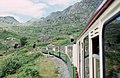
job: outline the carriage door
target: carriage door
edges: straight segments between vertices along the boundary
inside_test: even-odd
[[[95,36],[97,37],[92,38],[92,48],[93,56],[92,54],[93,60],[93,74],[94,78],[100,78],[100,67],[99,54],[99,36]]]

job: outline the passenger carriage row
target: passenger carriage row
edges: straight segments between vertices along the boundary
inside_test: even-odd
[[[78,38],[76,42],[76,43],[64,46],[60,46],[50,45],[43,48],[43,49],[47,50],[51,50],[57,52],[62,52],[68,55],[68,56],[72,62],[77,68],[77,73],[78,71],[79,78],[120,78],[120,63],[118,63],[120,60],[119,61],[120,54],[120,50],[118,46],[119,45],[120,45],[119,39],[118,42],[116,42],[112,41],[112,38],[110,37],[115,37],[114,39],[120,38],[120,33],[119,35],[120,27],[120,0],[105,0],[104,2],[95,13],[91,18],[83,31]],[[113,25],[118,29],[115,31],[109,31],[110,32],[112,33],[108,34],[108,30],[108,29],[110,30],[113,28],[109,25]],[[118,49],[114,49],[114,48],[115,44],[116,43],[117,47],[115,47]],[[118,36],[116,36],[114,32],[118,32],[117,33]],[[106,28],[109,26],[110,28]],[[111,54],[113,55],[111,58]],[[107,37],[106,37],[106,33],[107,35]],[[118,58],[118,59],[116,58],[117,56]],[[109,51],[111,52],[106,52]],[[113,44],[114,46],[112,46]],[[114,56],[115,54],[115,58]],[[112,67],[109,67],[110,66]]]

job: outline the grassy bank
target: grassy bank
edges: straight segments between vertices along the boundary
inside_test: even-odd
[[[56,78],[58,73],[57,74],[57,69],[55,67],[53,62],[47,58],[43,56],[40,52],[32,52],[32,50],[27,48],[23,48],[21,49],[9,51],[7,53],[3,53],[3,56],[1,56],[0,61],[0,78]]]

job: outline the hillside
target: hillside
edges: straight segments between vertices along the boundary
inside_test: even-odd
[[[40,25],[44,26],[53,25],[59,25],[63,24],[61,25],[65,24],[72,25],[70,24],[74,25],[78,23],[81,23],[78,25],[84,26],[90,17],[98,7],[101,3],[103,0],[83,0],[83,1],[75,3],[75,4],[70,6],[62,11],[53,12],[48,16],[45,18],[40,19],[36,21],[29,21],[26,23],[31,23],[32,25],[36,25],[40,26]]]
[[[0,23],[6,24],[10,24],[14,25],[15,24],[19,24],[19,23],[14,17],[10,16],[5,16],[7,17],[0,17]]]
[[[65,72],[69,69],[70,73],[71,71],[72,76],[77,76],[79,72],[77,73],[76,69],[76,65],[72,64],[72,62],[71,55],[70,56],[63,53],[65,51],[61,51],[61,45],[65,47],[66,49],[66,45],[70,44],[70,38],[74,38],[77,39],[79,35],[85,26],[89,19],[96,10],[103,0],[83,0],[80,2],[78,2],[73,5],[70,6],[62,11],[53,12],[49,15],[47,17],[39,18],[41,19],[34,18],[23,24],[19,22],[13,17],[9,16],[5,17],[0,17],[0,78],[59,78],[63,77],[68,78],[65,76],[70,74]],[[101,38],[103,38],[103,42],[106,42],[101,46],[105,45],[105,53],[103,49],[103,54],[105,57],[104,61],[105,63],[105,71],[107,74],[107,78],[117,78],[113,76],[115,76],[118,71],[119,74],[120,70],[120,41],[120,19],[116,19],[110,23],[105,27],[104,37]],[[59,52],[49,51],[45,51],[43,52],[48,54],[44,58],[41,47],[45,46],[50,44],[58,46]],[[60,60],[65,62],[65,65],[68,65],[68,69],[63,64],[57,60],[50,56],[51,57],[47,56],[50,54],[54,55],[59,58],[63,60]],[[85,49],[86,50],[89,41],[83,40],[82,45]],[[99,72],[99,61],[96,61],[96,67],[98,67],[98,69],[96,75],[100,75]],[[89,75],[89,72],[86,71],[87,67],[86,63],[87,61],[85,56],[85,74]],[[96,52],[94,53],[93,51],[93,54],[95,54],[95,59],[97,55],[98,58],[99,56],[99,51],[98,51],[96,56]],[[65,74],[61,75],[61,72],[63,72],[63,70]],[[53,48],[49,47],[48,46],[48,50]],[[71,54],[73,49],[74,48],[71,48]],[[60,73],[59,71],[59,67],[61,71]],[[67,48],[70,49],[69,45]],[[98,40],[99,39],[95,39],[95,41]],[[99,46],[96,47],[99,49]],[[87,77],[89,76],[84,75]]]
[[[19,36],[19,38],[17,37],[17,42],[20,38],[20,37],[24,37],[24,36],[28,38],[29,43],[32,43],[37,41],[41,43],[37,43],[42,46],[42,45],[46,45],[52,43],[52,44],[61,45],[69,43],[69,38],[72,34],[75,38],[75,40],[83,29],[87,22],[91,16],[102,2],[102,0],[83,0],[83,1],[75,3],[75,4],[70,6],[62,11],[53,12],[48,16],[43,18],[37,19],[34,18],[30,20],[24,24],[18,24],[19,22],[12,17],[8,16],[9,17],[0,17],[2,18],[0,24],[0,25],[3,29],[3,31],[11,32],[18,35],[17,36]],[[2,23],[3,20],[6,24],[2,25],[3,21]],[[8,35],[8,36],[5,38],[11,37]]]
[[[109,24],[105,27],[105,37],[106,41],[105,39],[106,50],[109,51],[118,51],[119,53],[120,49],[120,46],[119,48],[120,42],[120,20],[115,20]],[[111,33],[111,31],[112,31],[112,32]]]
[[[33,26],[37,28],[39,28],[37,32],[41,32],[39,33],[43,35],[41,36],[40,34],[38,38],[44,36],[52,38],[52,39],[48,39],[48,41],[51,41],[52,40],[52,43],[59,44],[59,40],[61,45],[61,41],[62,42],[68,41],[69,40],[69,36],[72,35],[76,38],[77,38],[80,33],[83,29],[87,22],[91,16],[102,2],[104,0],[83,0],[83,1],[75,3],[75,4],[70,6],[62,11],[52,12],[51,14],[44,18],[36,19],[32,19],[28,21],[25,25],[28,26]],[[31,29],[30,27],[29,31]],[[68,42],[64,43],[66,44]],[[42,39],[41,41],[43,41]]]

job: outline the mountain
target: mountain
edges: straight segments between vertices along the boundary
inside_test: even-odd
[[[5,16],[7,17],[0,17],[0,23],[10,24],[14,25],[15,24],[19,24],[19,23],[14,17],[10,16]]]
[[[44,26],[53,25],[58,25],[65,24],[74,25],[78,23],[80,23],[80,25],[84,26],[86,24],[90,17],[95,11],[102,2],[104,0],[83,0],[80,2],[78,2],[73,5],[70,6],[62,11],[53,12],[48,16],[46,18],[42,18],[42,20],[32,21],[31,23],[29,20],[29,24],[30,23],[33,25],[38,25],[42,26],[40,25]]]
[[[62,11],[53,12],[49,15],[46,17],[45,17],[38,19],[34,19],[34,18],[30,20],[24,24],[17,24],[15,23],[20,23],[12,17],[2,17],[0,20],[1,22],[1,20],[6,23],[11,23],[7,26],[5,25],[1,25],[2,24],[0,21],[0,25],[2,29],[4,30],[15,33],[18,35],[28,37],[30,42],[38,41],[40,45],[46,45],[50,43],[52,44],[61,45],[69,43],[71,34],[76,40],[80,33],[81,32],[91,16],[102,2],[102,0],[83,0],[83,1],[75,3],[75,4],[70,6]],[[16,24],[14,25],[8,26],[10,25],[11,24]]]
[[[33,25],[37,24],[40,20],[42,22],[44,18],[39,19],[35,18],[32,18],[32,19],[26,22],[25,24],[29,25],[33,24]]]

